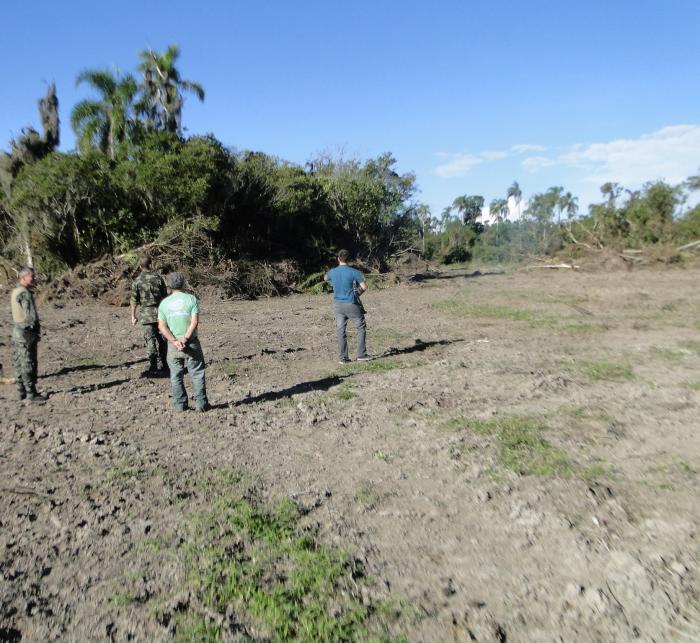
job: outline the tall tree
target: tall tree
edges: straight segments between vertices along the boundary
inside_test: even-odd
[[[484,197],[477,195],[468,196],[464,195],[456,198],[453,203],[453,207],[457,209],[462,216],[464,225],[473,226],[476,224],[476,220],[481,217],[484,204]]]
[[[426,234],[430,228],[431,214],[430,207],[425,204],[421,204],[416,207],[416,214],[421,225],[421,230],[422,248],[421,253],[425,255],[425,242]]]
[[[32,127],[24,128],[21,135],[10,143],[11,153],[0,153],[0,204],[7,214],[26,256],[27,266],[34,266],[33,255],[30,240],[30,233],[33,223],[31,214],[23,209],[14,208],[9,205],[12,196],[15,179],[24,167],[35,163],[53,152],[59,144],[60,139],[59,102],[57,97],[55,83],[50,83],[46,96],[38,101],[40,119],[44,133],[43,137]]]
[[[560,201],[560,206],[561,210],[566,211],[568,220],[570,221],[573,219],[576,214],[578,210],[578,197],[572,195],[571,192],[567,192],[561,196]]]
[[[180,55],[180,49],[175,45],[170,45],[164,53],[160,54],[152,50],[145,50],[140,53],[141,63],[139,68],[143,75],[143,80],[141,85],[142,95],[139,106],[141,112],[145,117],[148,130],[166,131],[180,135],[182,128],[181,123],[182,109],[184,102],[182,91],[186,91],[194,93],[200,101],[204,101],[205,93],[201,85],[195,82],[182,79],[175,64]]]
[[[508,188],[507,193],[507,200],[513,199],[518,215],[518,219],[520,219],[522,214],[520,209],[522,198],[522,192],[519,185],[517,181],[514,181],[512,185]]]
[[[101,95],[98,100],[85,99],[75,106],[71,114],[71,123],[77,137],[79,149],[84,152],[95,147],[114,160],[117,146],[126,139],[130,127],[134,97],[138,88],[135,79],[128,74],[122,78],[108,70],[86,70],[77,75],[76,84],[87,83]]]
[[[557,224],[561,224],[562,202],[562,196],[564,192],[564,188],[560,186],[553,186],[555,187],[550,187],[546,194],[550,200],[553,206],[557,213]]]
[[[508,201],[505,199],[499,198],[501,199],[493,199],[490,204],[489,208],[491,213],[495,219],[497,224],[501,224],[505,220],[506,220],[509,213]]]

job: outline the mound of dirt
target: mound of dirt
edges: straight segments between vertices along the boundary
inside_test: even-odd
[[[153,268],[164,276],[175,270],[180,270],[187,276],[189,285],[199,291],[226,299],[242,297],[252,299],[261,296],[274,296],[291,293],[301,274],[295,262],[283,261],[272,263],[244,261],[223,263],[213,268],[205,268],[159,262],[155,259]],[[125,306],[129,305],[131,285],[139,273],[138,267],[122,257],[106,255],[98,261],[84,265],[80,265],[49,282],[41,291],[40,301],[49,301],[95,299],[113,306]]]
[[[86,265],[79,265],[70,271],[51,281],[48,286],[42,289],[41,299],[45,301],[62,300],[97,299],[111,305],[122,306],[128,305],[129,301],[131,283],[138,273],[138,269],[123,259],[109,255],[106,255],[97,261]]]

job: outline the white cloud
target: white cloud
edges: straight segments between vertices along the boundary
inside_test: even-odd
[[[451,178],[465,176],[471,169],[471,168],[484,162],[484,159],[474,155],[464,154],[452,155],[451,160],[436,167],[434,173],[443,178]]]
[[[583,181],[599,185],[608,181],[620,183],[629,187],[638,186],[649,180],[663,179],[672,183],[678,183],[697,171],[700,164],[700,125],[678,125],[666,127],[635,139],[618,139],[605,143],[577,144],[555,157],[534,156],[524,159],[522,167],[531,172],[554,166],[577,168],[584,171]]]
[[[514,153],[519,154],[524,154],[530,152],[544,152],[547,148],[541,145],[523,144],[517,144],[519,145],[514,145],[510,148]]]
[[[533,151],[545,151],[545,147],[538,145],[519,144],[511,146],[508,150],[486,150],[476,153],[467,153],[451,154],[443,152],[437,154],[438,157],[447,161],[434,168],[434,173],[443,178],[450,178],[459,177],[467,175],[472,168],[483,163],[496,161]]]

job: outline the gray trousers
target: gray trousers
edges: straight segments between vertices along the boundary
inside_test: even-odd
[[[196,337],[191,339],[183,351],[178,351],[168,342],[167,361],[170,373],[171,392],[174,406],[180,409],[188,407],[188,398],[184,383],[184,372],[185,366],[190,374],[193,388],[193,396],[197,407],[203,407],[208,403],[205,378],[205,365],[203,352],[199,341]]]
[[[350,318],[354,321],[357,332],[357,358],[367,356],[366,349],[366,324],[362,308],[359,304],[334,302],[333,306],[336,320],[337,330],[337,341],[339,356],[341,360],[348,360],[348,351],[346,329],[347,322]]]

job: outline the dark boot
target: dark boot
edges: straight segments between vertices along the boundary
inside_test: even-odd
[[[25,388],[22,382],[18,382],[17,385],[17,390],[18,398],[20,401],[25,399],[27,396]]]
[[[27,399],[32,402],[45,402],[47,399],[47,397],[38,393],[34,385],[32,385],[27,393]]]
[[[153,356],[149,356],[149,365],[147,369],[142,372],[142,377],[152,377],[158,374],[158,360],[157,356]]]

